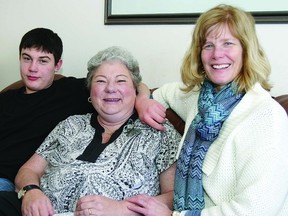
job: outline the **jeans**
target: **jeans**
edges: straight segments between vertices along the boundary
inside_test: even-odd
[[[15,185],[9,180],[4,178],[0,178],[0,191],[15,191]]]

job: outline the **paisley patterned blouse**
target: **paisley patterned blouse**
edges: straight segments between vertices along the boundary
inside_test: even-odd
[[[109,142],[104,144],[101,143],[103,129],[96,119],[96,114],[88,114],[71,116],[58,124],[41,145],[36,152],[48,161],[48,166],[43,176],[42,176],[40,185],[44,193],[50,198],[56,213],[69,212],[73,212],[75,208],[77,201],[82,196],[94,194],[101,195],[118,200],[122,200],[131,196],[144,193],[153,196],[160,194],[159,174],[169,168],[176,160],[177,151],[181,136],[173,127],[169,122],[165,122],[166,131],[162,132],[142,123],[138,118],[137,114],[132,115],[128,121],[119,129],[113,134]]]

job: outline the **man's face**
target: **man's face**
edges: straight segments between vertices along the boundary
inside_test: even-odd
[[[62,64],[62,59],[55,65],[55,60],[53,54],[45,52],[41,50],[34,48],[27,48],[22,50],[20,56],[20,71],[21,77],[26,87],[26,94],[34,93],[34,92],[45,89],[51,86],[53,82],[54,78],[55,72],[59,70]]]

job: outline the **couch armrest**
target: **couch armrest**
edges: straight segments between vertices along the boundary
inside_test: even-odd
[[[176,115],[178,114],[176,113],[171,109],[169,107],[166,111],[166,117],[172,124],[178,132],[182,135],[184,134],[185,123],[180,116]]]
[[[288,116],[288,94],[284,94],[286,95],[282,95],[275,97],[273,97],[285,110]]]

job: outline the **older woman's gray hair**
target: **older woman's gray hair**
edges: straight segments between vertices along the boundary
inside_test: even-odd
[[[118,60],[126,66],[130,73],[132,78],[133,83],[135,88],[137,88],[140,83],[142,79],[140,73],[138,61],[136,60],[130,52],[123,48],[115,46],[112,46],[99,52],[88,61],[87,66],[88,72],[86,82],[87,80],[87,86],[90,91],[91,86],[91,82],[94,75],[98,67],[99,67],[104,63],[108,61]]]

